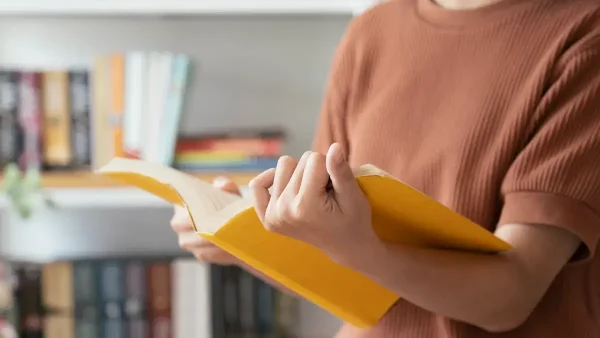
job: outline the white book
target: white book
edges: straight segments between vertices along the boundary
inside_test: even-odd
[[[173,338],[212,338],[210,283],[210,265],[198,262],[192,259],[177,259],[172,263],[173,307]]]

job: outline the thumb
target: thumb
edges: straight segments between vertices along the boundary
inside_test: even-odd
[[[326,164],[327,170],[331,179],[334,191],[344,194],[349,193],[355,193],[358,186],[356,179],[340,145],[338,143],[334,143],[329,149],[326,158]]]

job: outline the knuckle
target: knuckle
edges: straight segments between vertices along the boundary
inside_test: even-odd
[[[284,155],[280,157],[278,161],[278,165],[286,165],[294,162],[293,158],[287,155]]]
[[[310,155],[308,160],[311,162],[317,163],[324,162],[325,160],[325,155],[322,154],[317,152],[312,152]]]
[[[290,212],[293,219],[298,221],[303,220],[305,220],[308,215],[307,216],[306,208],[305,208],[299,203],[294,203],[290,208]]]

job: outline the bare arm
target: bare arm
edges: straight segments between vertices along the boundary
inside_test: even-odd
[[[359,251],[371,253],[360,257],[355,257],[349,265],[369,276],[376,281],[396,292],[405,299],[432,312],[480,327],[491,332],[500,332],[512,330],[525,321],[548,289],[554,278],[573,255],[580,243],[576,237],[565,230],[555,227],[514,224],[500,227],[496,235],[511,244],[515,248],[510,253],[497,255],[480,255],[450,251],[442,251],[386,245]]]

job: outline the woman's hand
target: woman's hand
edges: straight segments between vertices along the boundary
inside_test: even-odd
[[[266,229],[310,244],[320,249],[335,261],[341,264],[350,265],[368,249],[381,247],[381,242],[372,227],[370,206],[338,144],[333,144],[326,155],[307,151],[298,162],[290,157],[282,157],[278,163],[277,168],[266,171],[251,181],[250,187],[255,200],[255,208]]]
[[[222,265],[233,265],[239,263],[236,258],[200,236],[194,230],[192,222],[186,209],[180,206],[175,206],[174,214],[170,223],[172,228],[177,234],[180,247],[192,253],[199,261]],[[231,193],[240,194],[238,186],[231,180],[224,178],[219,178],[214,181],[213,185],[223,190]]]

